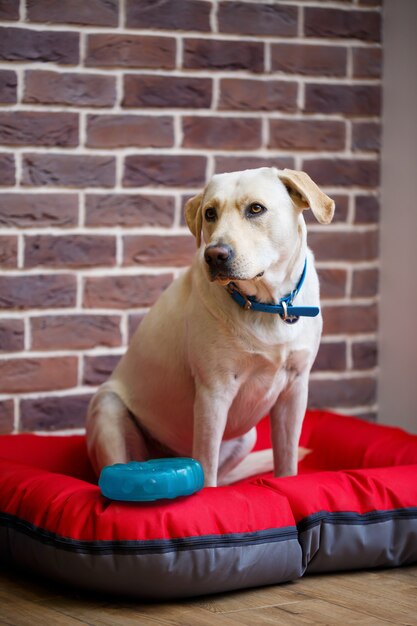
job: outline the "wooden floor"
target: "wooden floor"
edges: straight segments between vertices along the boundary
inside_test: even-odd
[[[254,626],[265,625],[290,626],[307,624],[337,626],[372,626],[392,624],[417,625],[417,566],[401,569],[306,577],[294,583],[194,599],[187,601],[164,603],[142,603],[124,599],[118,600],[70,591],[54,585],[34,581],[32,577],[19,573],[0,569],[0,624],[12,626],[129,626],[134,625],[205,626],[214,624],[221,626]]]

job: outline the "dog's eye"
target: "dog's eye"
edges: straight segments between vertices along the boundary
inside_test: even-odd
[[[206,221],[210,222],[214,222],[215,221],[217,217],[217,213],[215,208],[211,207],[210,207],[206,209],[204,214],[205,216]]]
[[[260,215],[268,210],[265,207],[259,203],[251,203],[247,208],[247,216],[250,217],[254,217]]]

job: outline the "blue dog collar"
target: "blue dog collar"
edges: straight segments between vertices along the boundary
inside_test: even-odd
[[[281,319],[288,324],[293,324],[297,322],[301,316],[310,317],[316,317],[320,311],[319,307],[309,306],[293,306],[293,301],[300,291],[305,280],[307,269],[307,260],[306,258],[301,276],[296,287],[292,292],[281,298],[278,304],[268,304],[257,301],[255,297],[242,294],[234,283],[229,283],[227,289],[233,299],[245,310],[249,310],[263,312],[280,315]]]

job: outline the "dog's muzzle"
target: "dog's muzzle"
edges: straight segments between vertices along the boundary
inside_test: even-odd
[[[208,266],[211,277],[215,279],[218,275],[226,277],[231,275],[231,264],[235,255],[233,249],[229,246],[225,244],[217,245],[212,244],[206,247],[204,254],[205,260]]]

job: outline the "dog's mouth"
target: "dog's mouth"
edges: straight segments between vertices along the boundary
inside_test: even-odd
[[[210,280],[213,282],[217,282],[223,286],[227,286],[230,282],[239,281],[258,280],[265,274],[263,270],[251,278],[237,275],[226,275],[219,272],[214,275],[210,273]]]

